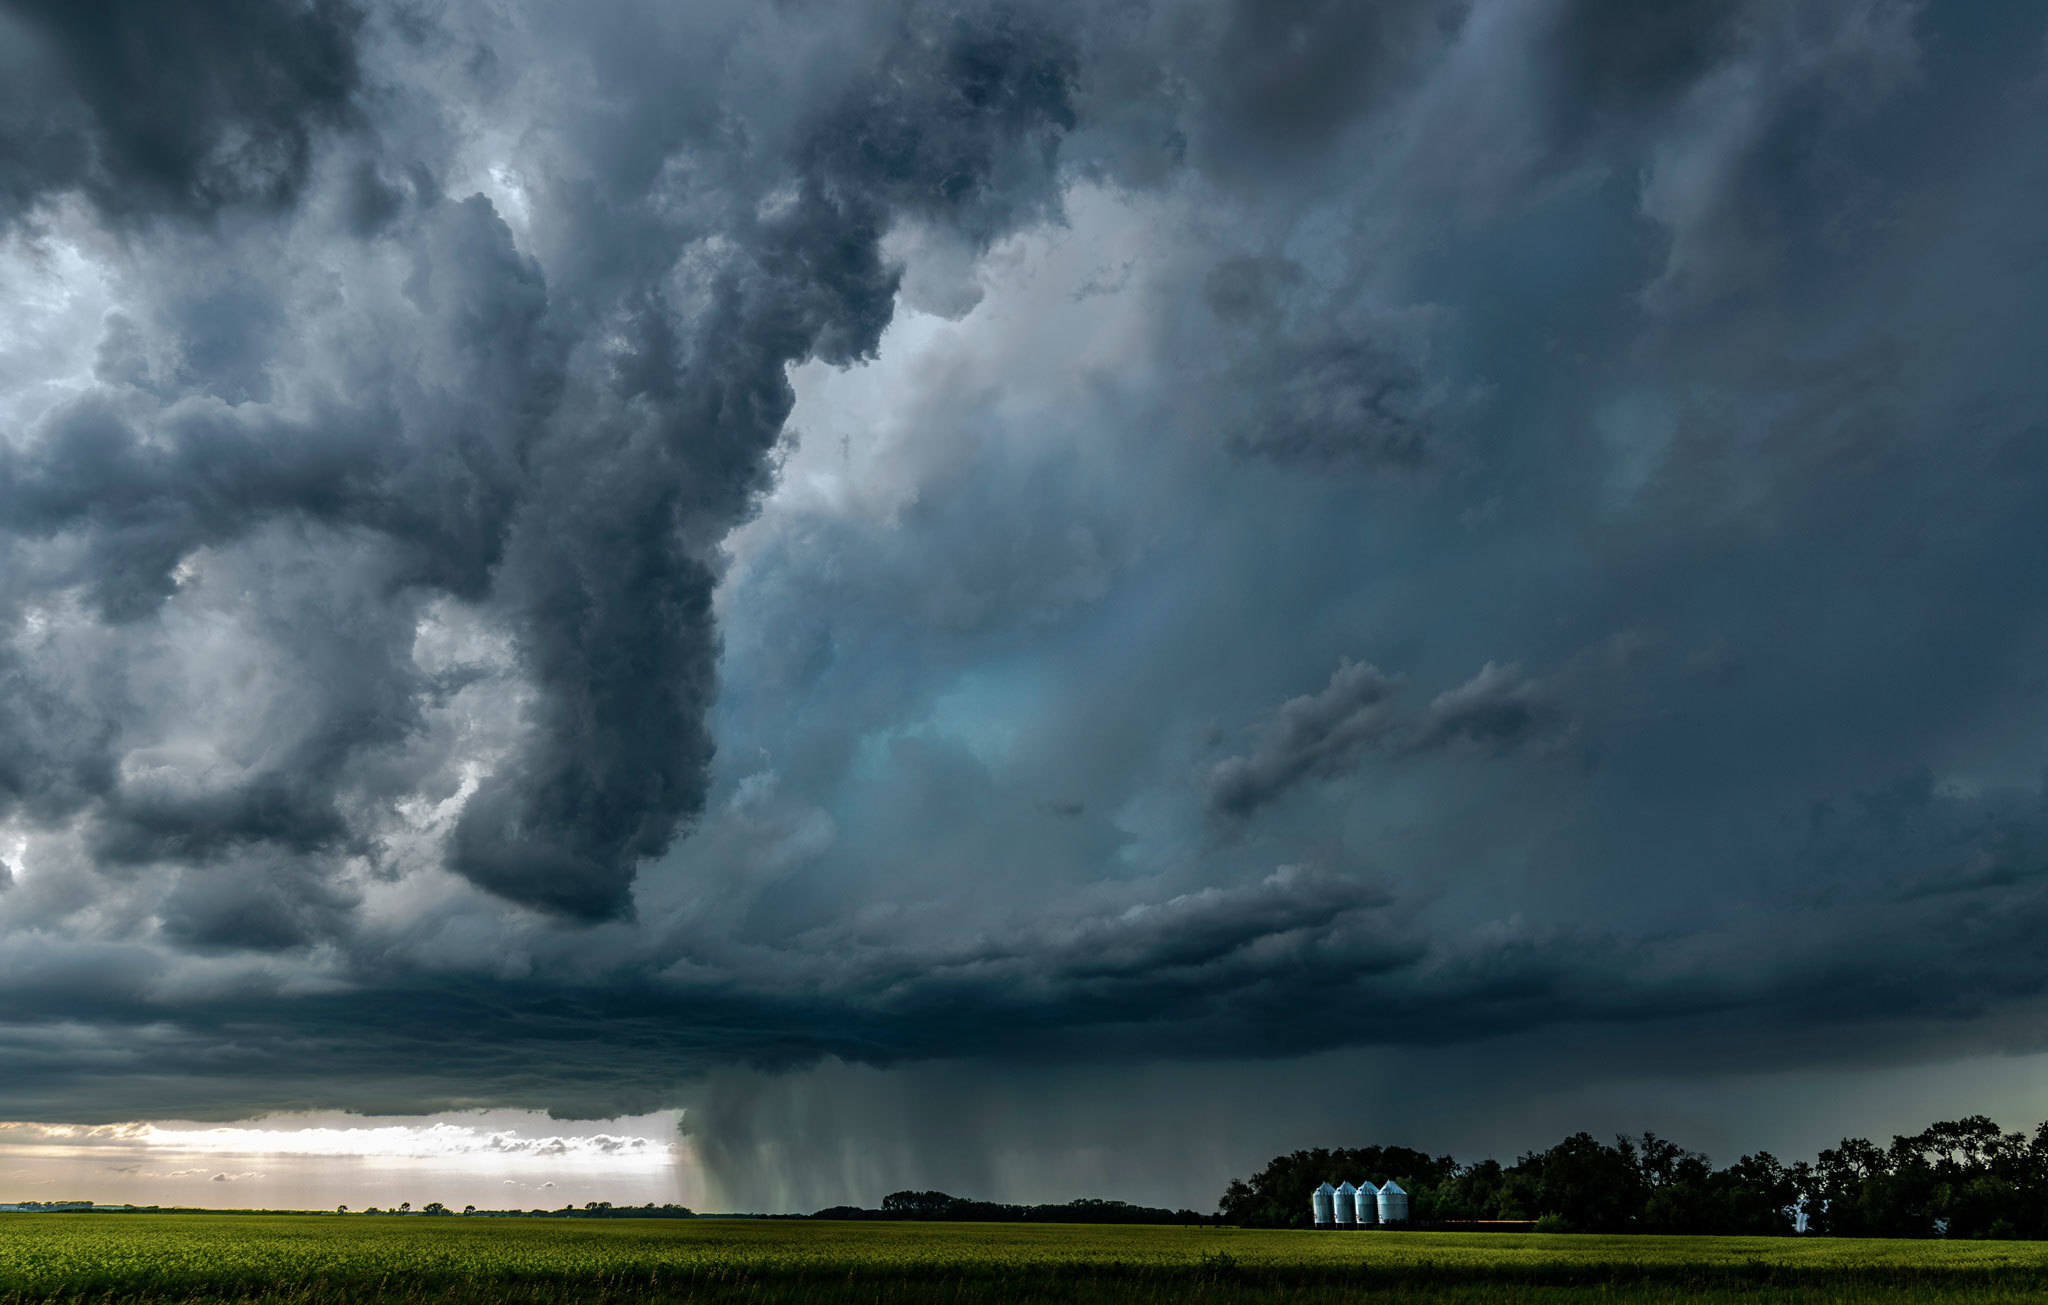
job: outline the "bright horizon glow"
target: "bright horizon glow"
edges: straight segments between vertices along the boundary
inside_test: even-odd
[[[275,1116],[228,1124],[173,1120],[91,1125],[0,1122],[0,1200],[90,1199],[102,1203],[288,1208],[362,1208],[437,1200],[454,1208],[552,1208],[591,1201],[701,1205],[705,1194],[693,1151],[679,1132],[680,1110],[601,1121],[561,1121],[537,1112],[496,1110],[417,1117],[354,1116],[335,1113]]]

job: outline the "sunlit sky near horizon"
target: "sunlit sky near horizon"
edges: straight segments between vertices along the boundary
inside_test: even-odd
[[[553,1120],[532,1112],[499,1110],[397,1118],[329,1114],[282,1116],[228,1124],[171,1121],[89,1126],[0,1122],[0,1200],[88,1199],[103,1204],[148,1204],[227,1208],[394,1208],[404,1201],[417,1210],[436,1200],[449,1207],[551,1209],[594,1202],[704,1205],[703,1185],[675,1111],[598,1122]]]

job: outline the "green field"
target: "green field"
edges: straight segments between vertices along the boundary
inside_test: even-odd
[[[2048,1297],[2048,1243],[1945,1242],[1306,1232],[1085,1225],[864,1223],[721,1220],[506,1220],[348,1216],[0,1214],[0,1302],[542,1302],[1064,1302],[1653,1301],[1682,1300],[1801,1301],[2040,1300]]]

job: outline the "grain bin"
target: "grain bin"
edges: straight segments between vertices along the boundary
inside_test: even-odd
[[[1378,1189],[1368,1180],[1357,1185],[1355,1198],[1357,1226],[1361,1228],[1375,1227],[1379,1224],[1378,1207]]]
[[[1333,1205],[1334,1221],[1337,1227],[1346,1229],[1355,1227],[1357,1190],[1348,1180],[1336,1188],[1333,1197]]]
[[[1379,1218],[1382,1224],[1404,1224],[1409,1218],[1409,1195],[1391,1178],[1380,1190],[1377,1198]]]
[[[1326,1180],[1312,1193],[1312,1203],[1314,1225],[1321,1228],[1332,1227],[1334,1216],[1334,1200],[1335,1190]]]

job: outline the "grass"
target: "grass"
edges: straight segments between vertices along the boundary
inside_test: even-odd
[[[1843,1302],[2038,1301],[2048,1296],[2048,1243],[1293,1232],[1170,1227],[679,1220],[556,1221],[313,1216],[0,1214],[0,1304],[113,1302],[329,1305],[370,1302],[446,1305],[522,1305],[566,1301],[621,1305],[663,1301],[992,1305],[998,1302],[1157,1303],[1489,1302],[1834,1301]]]

